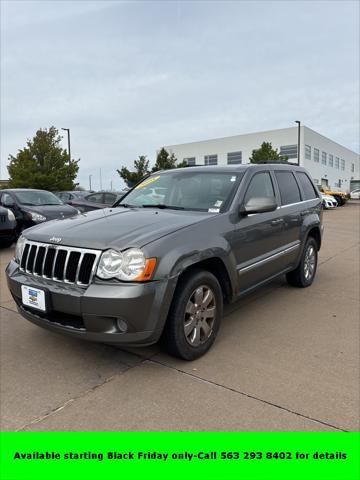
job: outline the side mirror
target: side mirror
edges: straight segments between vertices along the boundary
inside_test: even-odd
[[[277,203],[275,197],[254,197],[249,199],[247,203],[240,208],[240,212],[242,215],[246,215],[258,213],[262,213],[274,211],[277,207]]]

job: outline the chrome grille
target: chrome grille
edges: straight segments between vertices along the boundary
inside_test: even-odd
[[[20,270],[28,274],[60,282],[85,286],[89,285],[94,275],[101,252],[102,251],[71,247],[27,241],[25,245],[20,263]]]

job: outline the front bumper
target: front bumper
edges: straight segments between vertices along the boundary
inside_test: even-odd
[[[92,283],[86,288],[45,279],[20,272],[17,263],[13,260],[9,264],[6,270],[7,280],[10,291],[22,316],[35,324],[47,329],[75,337],[98,342],[123,345],[148,345],[158,341],[164,326],[176,284],[176,278],[160,281],[154,281],[140,284],[130,283],[114,283],[106,282]],[[45,290],[47,297],[48,308],[46,313],[24,306],[21,300],[21,285],[26,285]]]

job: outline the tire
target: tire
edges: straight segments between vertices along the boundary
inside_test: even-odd
[[[208,271],[202,270],[192,270],[181,277],[177,286],[162,337],[162,345],[170,354],[185,360],[193,360],[202,356],[208,351],[214,342],[218,332],[222,316],[223,304],[223,299],[222,290],[216,277]]]
[[[335,196],[334,198],[335,198],[338,204],[338,206],[342,206],[346,203],[345,202],[343,198],[339,196]]]
[[[318,253],[318,248],[317,243],[313,237],[308,237],[299,263],[298,267],[286,275],[287,282],[292,286],[301,288],[305,288],[311,285],[315,277],[317,267]]]

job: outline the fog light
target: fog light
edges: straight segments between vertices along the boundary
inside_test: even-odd
[[[117,326],[121,333],[126,333],[128,328],[128,326],[126,322],[123,319],[119,318],[117,320]]]

